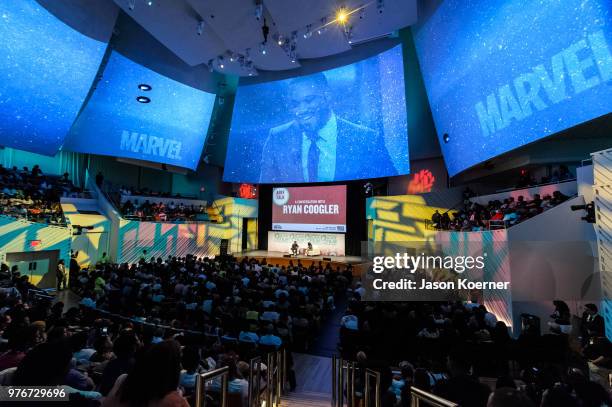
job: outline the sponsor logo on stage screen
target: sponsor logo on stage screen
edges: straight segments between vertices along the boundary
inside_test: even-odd
[[[309,187],[273,188],[273,198],[272,229],[276,231],[294,231],[323,232],[346,233],[346,186]]]

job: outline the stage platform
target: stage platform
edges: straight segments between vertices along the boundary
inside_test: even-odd
[[[325,265],[330,262],[333,268],[337,266],[344,267],[348,265],[352,265],[354,270],[353,274],[361,274],[362,271],[369,266],[368,260],[358,256],[311,256],[301,255],[289,257],[286,253],[274,251],[258,250],[253,250],[233,254],[236,258],[241,259],[245,257],[254,258],[258,260],[266,260],[267,263],[282,266],[287,266],[291,260],[295,265],[299,259],[303,266],[309,267],[313,263],[317,264],[321,262]]]

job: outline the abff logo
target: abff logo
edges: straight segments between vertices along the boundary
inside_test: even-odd
[[[289,200],[289,192],[287,188],[275,188],[273,191],[273,203],[279,206],[285,205]]]

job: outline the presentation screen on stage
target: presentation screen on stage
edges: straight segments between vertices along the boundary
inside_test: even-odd
[[[6,0],[0,2],[0,145],[47,155],[54,155],[62,144],[88,93],[103,57],[112,28],[112,21],[105,37],[100,40],[91,38],[68,26],[34,0]]]
[[[168,78],[132,61],[117,53],[113,53],[110,57],[101,80],[87,105],[79,116],[66,140],[64,150],[123,157],[162,163],[193,169],[197,167],[206,137],[216,95],[198,90]],[[145,103],[139,102],[136,98],[141,98]]]
[[[448,171],[451,176],[465,169],[523,145],[611,112],[612,88],[612,3],[608,0],[547,0],[531,1],[513,0],[502,2],[483,0],[468,1],[447,0],[440,4],[434,14],[420,26],[413,29],[419,62]],[[448,134],[448,143],[444,142],[444,134]]]
[[[279,183],[327,182],[400,175],[409,173],[408,142],[403,65],[401,46],[396,47],[359,62],[323,72],[290,79],[239,87],[237,91],[224,170],[224,180],[228,182]]]
[[[273,188],[272,211],[272,230],[277,231],[335,232],[340,233],[346,233],[346,198],[347,190],[345,185],[337,186],[301,187]]]

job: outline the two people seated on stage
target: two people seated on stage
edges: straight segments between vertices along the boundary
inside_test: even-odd
[[[300,249],[298,244],[295,240],[291,246],[291,255],[296,257],[299,253],[300,254],[308,256],[313,256],[320,255],[320,251],[314,249],[312,243],[310,242],[307,243],[307,247],[301,250]]]

